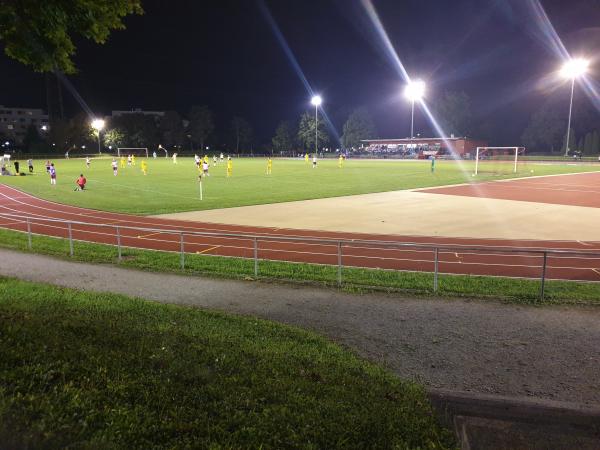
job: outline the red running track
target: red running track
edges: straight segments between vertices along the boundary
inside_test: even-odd
[[[258,235],[258,257],[263,259],[324,264],[337,264],[337,242],[315,242],[315,238],[329,240],[345,240],[342,249],[344,266],[432,272],[434,268],[434,250],[423,246],[433,245],[445,247],[439,251],[439,271],[443,273],[538,278],[541,274],[543,255],[538,251],[547,250],[574,251],[582,254],[548,255],[546,277],[553,279],[600,281],[600,242],[513,240],[482,239],[381,235],[285,229],[190,222],[106,212],[66,205],[40,199],[11,187],[0,184],[0,214],[0,227],[26,232],[26,222],[7,215],[17,215],[30,218],[32,233],[68,238],[67,223],[46,221],[52,219],[80,222],[72,226],[73,239],[115,245],[117,241],[116,228],[99,225],[119,225],[122,245],[127,247],[180,252],[180,232],[184,233],[185,253],[253,258],[254,238],[244,236],[226,236],[229,234]],[[399,248],[386,245],[380,241],[408,244]],[[204,236],[188,234],[194,232],[208,232],[216,235]],[[124,227],[150,228],[151,230],[133,230]],[[535,253],[511,253],[516,249]],[[289,238],[300,239],[293,242]]]

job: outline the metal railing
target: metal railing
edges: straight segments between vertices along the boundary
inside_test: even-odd
[[[433,292],[439,292],[439,274],[467,275],[467,273],[440,272],[440,252],[468,252],[494,254],[536,256],[542,259],[539,278],[540,284],[539,298],[544,300],[547,269],[549,257],[566,257],[600,259],[600,252],[550,249],[500,247],[486,246],[448,245],[376,240],[338,239],[262,234],[236,233],[184,230],[180,228],[157,228],[85,222],[0,212],[0,218],[13,220],[12,224],[21,223],[26,225],[28,250],[32,250],[32,235],[38,234],[56,237],[50,234],[32,233],[32,225],[43,226],[57,226],[53,225],[44,225],[44,223],[61,224],[66,228],[70,257],[74,256],[73,226],[80,226],[113,229],[115,240],[115,244],[91,240],[82,241],[117,246],[117,261],[122,262],[122,251],[123,247],[151,250],[151,248],[140,246],[122,246],[122,238],[142,239],[138,236],[124,236],[123,231],[128,230],[150,234],[161,234],[179,236],[180,268],[185,270],[186,236],[193,236],[219,238],[233,238],[251,241],[255,276],[259,277],[259,242],[288,242],[297,244],[302,243],[335,246],[336,252],[328,256],[337,256],[337,285],[343,285],[343,263],[344,249],[361,246],[384,250],[397,249],[413,249],[431,251],[433,266]],[[507,278],[527,278],[534,279],[534,277],[527,277],[502,275]],[[84,230],[74,230],[83,233],[99,233],[95,231]],[[373,267],[352,265],[351,267],[374,269]],[[272,261],[297,262],[292,259],[276,260]],[[0,228],[10,228],[5,224],[0,224]],[[359,255],[345,255],[349,257],[362,257]],[[248,259],[245,255],[236,257]],[[393,269],[399,271],[408,271],[405,269]],[[191,245],[200,245],[197,243],[187,243]],[[334,264],[318,264],[334,266]],[[422,270],[426,273],[431,271]]]

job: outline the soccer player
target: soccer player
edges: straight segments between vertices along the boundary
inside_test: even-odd
[[[141,169],[144,175],[147,175],[147,171],[148,169],[146,160],[143,160],[141,164]]]
[[[208,161],[204,160],[202,164],[202,175],[205,177],[210,176],[209,171],[209,165]]]
[[[86,156],[86,160],[85,163],[87,168],[90,169],[90,164],[91,162],[89,156]]]
[[[267,161],[267,175],[270,175],[272,172],[272,160],[270,156]]]
[[[112,165],[113,175],[116,176],[118,175],[118,165],[116,159],[113,158],[111,165]]]
[[[173,153],[172,158],[173,164],[177,164],[177,153]]]
[[[123,156],[121,156],[120,159],[120,164],[121,168],[125,168],[126,162],[126,158]]]
[[[49,175],[50,172],[51,164],[49,160],[47,160],[45,165],[46,167],[46,171]]]
[[[217,163],[217,156],[215,155],[213,155],[213,167],[216,167]]]
[[[305,153],[305,158],[304,156],[305,162],[306,163],[308,164],[309,162],[309,154],[307,153]]]
[[[200,172],[200,158],[196,153],[194,156],[194,160],[197,167]]]
[[[223,162],[224,158],[224,156],[222,152],[220,154],[220,162]]]
[[[29,173],[33,173],[34,168],[33,167],[33,161],[32,159],[28,159],[27,164],[28,162],[28,165]]]
[[[344,159],[342,154],[340,153],[338,160],[338,167],[341,168],[343,167]]]
[[[128,155],[127,158],[127,165],[130,166],[132,165],[132,155]]]
[[[51,184],[52,185],[56,185],[56,171],[54,165],[54,163],[51,163],[49,167],[50,180]]]
[[[136,159],[135,155],[132,154],[132,165],[135,166],[136,164]]]
[[[232,166],[233,168],[232,160],[230,156],[228,156],[227,163],[227,177],[231,177],[232,175]]]
[[[317,153],[313,154],[312,163],[312,167],[314,170],[317,166],[317,158],[316,154]]]
[[[153,159],[155,159],[157,158],[157,154],[156,151],[153,151],[153,155],[152,153]]]
[[[17,177],[20,173],[19,169],[20,165],[20,163],[18,161],[14,161],[15,175],[17,175]]]
[[[82,191],[85,189],[85,185],[87,181],[83,174],[80,174],[79,178],[76,181],[77,186],[75,189],[75,191]]]
[[[435,156],[433,155],[431,155],[431,173],[434,173],[435,169]]]

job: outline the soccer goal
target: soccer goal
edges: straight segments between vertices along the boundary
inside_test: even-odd
[[[132,154],[138,156],[143,155],[147,158],[149,157],[148,150],[147,148],[126,148],[118,147],[117,149],[118,155],[116,155],[120,158],[121,154],[127,155]]]
[[[525,152],[525,147],[476,147],[475,164],[475,169],[474,174],[476,175],[481,172],[480,161],[485,161],[487,166],[493,169],[494,172],[507,172],[507,162],[512,160],[512,172],[517,173],[519,159],[519,155],[523,155]]]

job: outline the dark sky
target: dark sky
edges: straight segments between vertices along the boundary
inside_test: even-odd
[[[81,41],[75,60],[80,73],[68,77],[92,110],[107,115],[112,109],[174,109],[185,115],[192,104],[207,104],[216,112],[218,125],[224,131],[233,115],[245,116],[254,126],[259,143],[268,141],[280,119],[296,120],[309,106],[309,95],[281,47],[256,0],[144,0],[145,15],[126,18],[127,30],[114,32],[105,46]],[[478,128],[486,131],[494,144],[516,144],[531,114],[549,95],[564,96],[568,86],[541,89],[540,84],[546,75],[562,63],[549,46],[541,24],[533,17],[530,0],[373,0],[373,4],[403,64],[411,76],[424,78],[428,83],[428,101],[431,106],[445,91],[465,91],[471,98]],[[403,83],[380,41],[359,0],[273,0],[265,2],[313,89],[323,96],[325,109],[339,130],[352,107],[366,106],[374,116],[381,137],[405,137],[409,132],[409,105],[399,95]],[[600,0],[546,0],[541,3],[568,50],[574,54],[582,51],[592,59],[600,49]],[[0,103],[8,106],[46,107],[43,77],[2,55],[0,61],[3,84]],[[81,108],[66,91],[68,113],[80,112]],[[427,120],[418,112],[416,128],[426,133]]]

